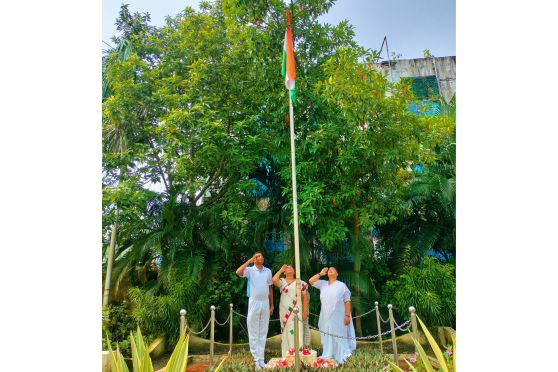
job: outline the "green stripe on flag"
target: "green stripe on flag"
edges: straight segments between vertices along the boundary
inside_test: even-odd
[[[296,106],[296,84],[295,82],[295,87],[289,91],[290,96],[293,106]]]
[[[283,49],[282,62],[282,76],[285,77],[286,75],[286,51],[287,50]]]

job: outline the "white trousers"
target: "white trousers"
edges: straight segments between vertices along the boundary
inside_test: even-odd
[[[264,361],[264,357],[265,345],[268,331],[269,321],[269,301],[267,297],[265,300],[260,300],[249,298],[247,321],[250,351],[256,363],[259,361]]]

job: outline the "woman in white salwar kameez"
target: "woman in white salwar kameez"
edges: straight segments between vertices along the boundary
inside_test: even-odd
[[[338,272],[334,267],[323,268],[321,272],[310,278],[309,284],[320,290],[321,309],[318,322],[323,349],[322,358],[335,358],[338,364],[343,364],[356,348],[355,333],[351,315],[351,293],[345,284],[337,280]],[[326,332],[330,334],[351,338],[351,339],[335,337],[321,332]],[[327,274],[328,280],[319,280],[320,277]]]
[[[280,298],[279,313],[281,324],[282,335],[281,342],[281,350],[283,358],[287,356],[290,349],[295,347],[294,342],[294,314],[292,311],[297,302],[296,299],[296,285],[295,272],[292,266],[288,265],[283,265],[279,271],[273,276],[272,281],[280,290],[281,294]],[[299,320],[301,325],[300,330],[303,330],[303,321],[307,321],[309,312],[307,292],[308,284],[301,280],[301,292],[302,306],[299,315]],[[304,341],[303,332],[299,336],[299,345],[303,348]],[[283,272],[285,274],[285,278],[280,277]]]

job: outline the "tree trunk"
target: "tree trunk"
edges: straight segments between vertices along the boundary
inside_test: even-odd
[[[115,247],[116,240],[117,226],[116,222],[114,222],[112,227],[111,236],[108,255],[107,260],[107,268],[106,272],[105,285],[103,297],[103,306],[108,306],[110,298],[111,280],[113,262]]]
[[[359,217],[358,212],[355,201],[352,202],[354,213],[354,221],[353,232],[355,241],[355,245],[358,240],[359,234]],[[353,266],[356,278],[356,283],[355,288],[357,296],[361,297],[360,296],[360,290],[359,286],[360,276],[360,267],[355,264]],[[357,334],[362,335],[362,323],[361,318],[355,318],[355,325]],[[354,316],[356,315],[356,311],[357,310],[353,309]]]
[[[113,224],[111,233],[111,237],[107,259],[107,268],[105,282],[105,286],[103,296],[103,306],[107,306],[110,301],[110,294],[111,284],[112,268],[114,259],[114,255],[116,242],[117,227],[118,215],[119,215],[118,204],[116,204],[116,210],[115,212],[116,216],[116,220]],[[119,182],[121,181],[126,170],[126,166],[121,166],[120,171],[119,178]]]

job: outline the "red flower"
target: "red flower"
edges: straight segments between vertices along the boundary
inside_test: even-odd
[[[291,355],[294,355],[295,351],[295,349],[294,348],[290,348],[288,352],[290,356]]]
[[[303,349],[302,352],[303,355],[309,355],[311,354],[310,350],[306,349]]]
[[[280,366],[287,366],[290,364],[286,361],[288,360],[281,360],[277,362],[277,365]]]
[[[286,313],[285,316],[286,319],[288,319],[290,315],[289,313]]]

